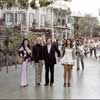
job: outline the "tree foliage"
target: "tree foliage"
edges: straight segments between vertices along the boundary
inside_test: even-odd
[[[7,8],[9,8],[13,6],[15,6],[16,2],[16,0],[6,0]]]
[[[6,4],[7,8],[11,8],[13,6],[18,6],[19,8],[26,9],[27,9],[29,5],[28,1],[29,3],[29,0],[0,0],[0,7],[3,7],[6,2]],[[52,3],[54,3],[52,2],[56,0],[39,0],[40,7],[45,7],[51,4]],[[36,9],[37,8],[35,2],[37,0],[33,0],[30,2],[30,6],[34,9]],[[64,0],[68,2],[73,1],[71,0]]]
[[[37,7],[35,5],[35,0],[32,0],[30,4],[31,8],[36,9]]]
[[[73,0],[65,0],[63,1],[71,2]]]
[[[53,3],[53,0],[48,0],[50,1],[46,0],[40,0],[40,2],[39,2],[41,7],[51,5],[49,4]]]
[[[82,35],[86,35],[86,36],[95,34],[96,33],[97,34],[98,33],[95,29],[98,27],[99,23],[98,19],[96,17],[92,17],[88,15],[87,15],[84,17],[79,18],[78,24],[79,26],[79,30],[81,34],[82,32]]]
[[[29,0],[17,0],[19,7],[25,9],[23,8],[27,9],[29,4],[28,1]]]
[[[8,1],[6,0],[0,0],[0,7],[3,8],[4,4]]]

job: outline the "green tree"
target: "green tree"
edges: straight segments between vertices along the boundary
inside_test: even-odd
[[[18,4],[19,7],[23,9],[28,9],[29,4],[28,1],[30,0],[17,0]]]
[[[63,1],[71,2],[73,0],[65,0]]]
[[[52,2],[53,4],[53,0],[40,0],[40,2],[39,2],[41,7],[45,7],[51,4]]]
[[[0,0],[0,6],[2,9],[7,0]]]
[[[53,0],[39,0],[40,7],[45,7],[51,4],[52,2],[53,4]],[[34,9],[36,9],[37,8],[35,2],[35,0],[32,0],[30,4],[30,6]]]
[[[96,17],[92,17],[89,15],[87,15],[84,17],[79,18],[78,24],[79,26],[79,30],[82,35],[89,36],[95,34],[95,28],[98,27],[99,23],[98,19]]]
[[[31,8],[36,9],[37,8],[35,4],[35,0],[32,0],[30,4]]]
[[[7,4],[8,9],[9,8],[13,6],[15,6],[15,4],[16,0],[6,0]]]

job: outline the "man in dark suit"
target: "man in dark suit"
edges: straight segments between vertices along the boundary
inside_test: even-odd
[[[50,86],[52,86],[54,82],[54,66],[56,63],[55,51],[56,52],[57,52],[59,59],[60,57],[60,52],[58,48],[52,44],[52,40],[51,39],[47,39],[47,44],[48,45],[44,46],[44,54],[45,68],[45,86],[48,86],[49,84],[49,70],[50,72]]]

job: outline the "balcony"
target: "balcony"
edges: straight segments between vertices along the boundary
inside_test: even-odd
[[[64,29],[68,28],[67,25],[66,21],[64,19],[60,20],[62,19],[59,19],[55,22],[54,23],[53,27],[56,28],[60,28]]]

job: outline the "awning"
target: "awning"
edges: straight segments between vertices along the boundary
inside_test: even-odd
[[[51,30],[47,29],[42,29],[30,28],[30,31],[35,32],[49,32]]]

